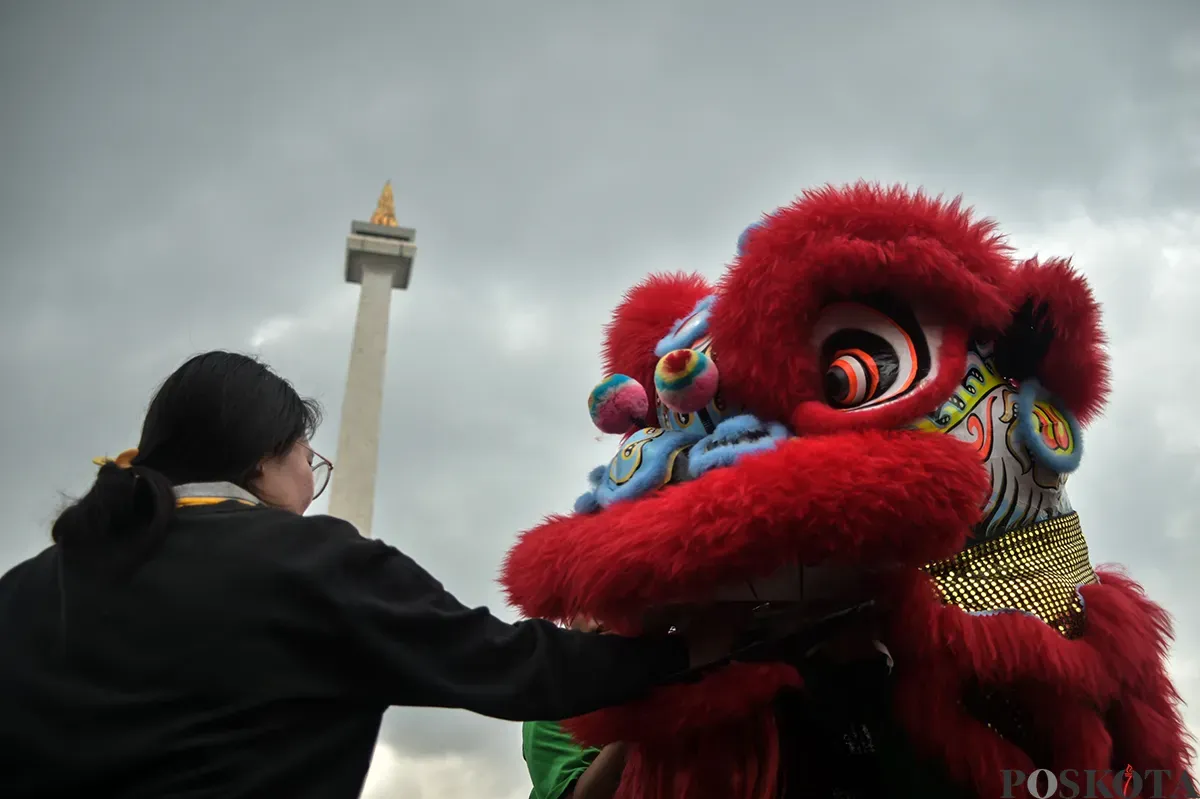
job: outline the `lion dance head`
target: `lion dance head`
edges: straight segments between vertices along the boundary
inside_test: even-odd
[[[950,782],[977,796],[1000,796],[1005,770],[1182,769],[1191,754],[1163,662],[1169,637],[1168,617],[1118,570],[1095,570],[1064,484],[1081,460],[1083,427],[1103,409],[1110,374],[1098,307],[1083,277],[1063,259],[1017,261],[992,222],[975,219],[961,204],[896,187],[861,184],[812,190],[748,228],[738,241],[738,256],[715,287],[696,275],[653,275],[627,293],[605,334],[606,377],[588,399],[593,420],[602,431],[622,436],[615,458],[593,472],[571,515],[554,516],[521,536],[505,563],[504,582],[513,602],[527,615],[563,621],[586,615],[621,633],[686,631],[722,605],[753,607],[756,619],[788,618],[791,630],[817,630],[829,620],[865,614],[890,668],[888,707],[911,758],[938,763]],[[619,740],[633,745],[620,795],[642,799],[717,797],[767,799],[812,763],[812,754],[780,737],[779,699],[808,692],[803,653],[783,647],[725,665],[693,683],[662,688],[643,700],[569,721],[568,727],[581,742],[597,745]]]

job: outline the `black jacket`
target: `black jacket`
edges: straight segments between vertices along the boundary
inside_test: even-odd
[[[392,705],[455,707],[509,720],[559,720],[633,698],[687,669],[686,647],[676,638],[640,640],[569,632],[537,620],[508,625],[481,608],[467,609],[410,559],[383,542],[362,538],[351,525],[330,517],[301,517],[277,510],[228,503],[181,509],[160,548],[131,575],[114,577],[53,546],[0,577],[0,794],[9,799],[32,797],[154,797],[317,797],[324,799],[359,796],[385,707]]]

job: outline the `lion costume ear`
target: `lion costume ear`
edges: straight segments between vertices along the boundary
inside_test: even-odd
[[[649,395],[653,396],[653,376],[659,357],[655,352],[656,346],[671,330],[674,324],[690,314],[701,300],[713,293],[711,285],[699,274],[674,273],[652,275],[628,291],[605,329],[603,355],[606,375],[626,374],[641,383]]]
[[[1001,333],[996,342],[996,366],[1003,376],[1020,382],[1035,379],[1058,399],[1085,425],[1102,410],[1109,392],[1109,358],[1102,328],[1100,307],[1084,277],[1075,270],[1068,259],[1053,258],[1042,262],[1034,258],[1017,265],[1009,277],[1014,313],[1008,328]]]

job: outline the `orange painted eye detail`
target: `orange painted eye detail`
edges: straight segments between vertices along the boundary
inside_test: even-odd
[[[827,397],[831,404],[841,407],[855,407],[873,398],[878,390],[880,383],[879,365],[871,354],[860,349],[848,349],[834,353],[834,359],[825,372],[825,388]]]
[[[850,411],[877,405],[903,395],[918,385],[930,370],[930,349],[920,326],[910,312],[889,303],[884,311],[874,303],[845,302],[826,306],[813,331],[823,367],[823,389],[826,400],[831,406]]]

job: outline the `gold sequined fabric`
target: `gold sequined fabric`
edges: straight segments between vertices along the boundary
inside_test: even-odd
[[[955,556],[923,567],[935,582],[944,602],[974,614],[982,614],[1018,611],[1033,615],[1055,628],[1069,640],[1081,636],[1084,628],[1084,612],[1077,590],[1080,586],[1097,583],[1077,513],[1072,513],[1012,531],[969,548]]]

